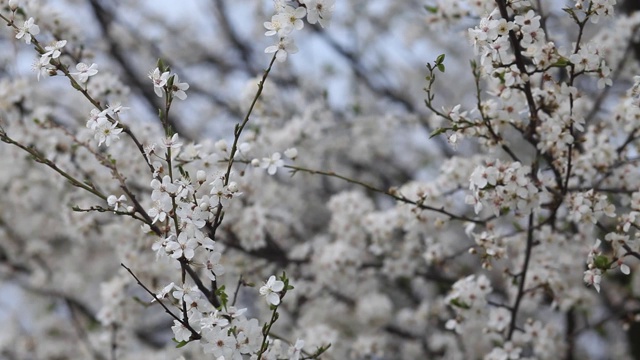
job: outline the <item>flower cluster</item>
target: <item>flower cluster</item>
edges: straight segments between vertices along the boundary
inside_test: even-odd
[[[41,76],[52,73],[56,69],[51,63],[51,61],[57,59],[61,56],[63,48],[67,44],[67,40],[59,40],[54,42],[50,45],[45,46],[45,51],[34,63],[33,68],[36,72],[38,81],[39,81]],[[95,64],[92,64],[91,75],[88,71],[84,73],[86,77],[84,83],[87,77],[97,74],[97,70],[95,68]],[[80,67],[80,64],[76,65]],[[79,70],[81,69],[77,68]]]
[[[92,133],[95,139],[98,140],[98,147],[104,143],[107,147],[111,145],[111,143],[119,139],[119,136],[123,131],[122,127],[119,127],[116,119],[123,108],[121,107],[109,107],[101,111],[97,109],[91,110],[89,119],[86,124],[86,126]]]
[[[149,73],[148,77],[153,83],[155,94],[159,97],[161,97],[168,92],[172,97],[174,96],[181,100],[185,100],[187,96],[185,91],[189,89],[189,84],[180,81],[177,74],[171,74],[170,71],[161,71],[158,67]]]
[[[532,179],[531,168],[523,165],[518,162],[504,163],[499,161],[495,163],[489,163],[485,166],[478,166],[471,175],[470,182],[470,188],[473,194],[466,197],[467,204],[473,204],[476,214],[486,207],[497,216],[504,211],[513,211],[518,215],[526,215],[541,204],[545,199],[544,193],[539,190]]]
[[[478,277],[472,275],[460,280],[453,284],[451,292],[445,297],[444,301],[455,308],[460,309],[460,313],[473,312],[469,310],[480,310],[485,308],[487,297],[493,290],[490,281],[486,276],[482,275]],[[447,321],[446,327],[457,332],[461,332],[461,326],[465,317],[459,316]]]
[[[269,36],[277,35],[277,43],[266,48],[264,53],[275,53],[276,59],[281,62],[285,61],[288,54],[293,54],[298,52],[298,48],[295,44],[292,35],[293,31],[303,29],[304,25],[302,19],[306,17],[308,23],[311,24],[319,23],[323,27],[329,26],[334,8],[335,0],[311,0],[301,1],[298,7],[287,5],[285,1],[277,0],[274,3],[276,12],[269,22],[265,22],[264,26],[267,30],[264,35]]]
[[[595,224],[603,215],[610,217],[615,217],[616,215],[614,205],[609,203],[606,194],[597,194],[593,189],[588,191],[579,193],[572,193],[568,202],[570,207],[569,212],[569,216],[573,221],[581,223],[591,223]]]

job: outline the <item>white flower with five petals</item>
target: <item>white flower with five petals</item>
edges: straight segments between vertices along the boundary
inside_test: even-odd
[[[280,304],[280,298],[279,294],[284,288],[284,284],[281,280],[276,280],[276,277],[272,275],[265,284],[265,285],[261,287],[259,291],[262,296],[265,296],[266,301],[270,304],[276,306]]]

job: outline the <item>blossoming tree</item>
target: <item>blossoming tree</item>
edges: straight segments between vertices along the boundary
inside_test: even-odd
[[[640,72],[633,53],[640,42],[640,14],[617,8],[614,0],[542,1],[509,0],[411,1],[296,0],[184,2],[184,8],[159,9],[156,2],[118,1],[117,6],[98,0],[52,3],[0,0],[0,18],[7,26],[0,36],[2,71],[0,82],[0,186],[0,270],[3,307],[0,353],[1,358],[186,359],[639,359],[640,281],[637,270],[640,259],[640,150]]]

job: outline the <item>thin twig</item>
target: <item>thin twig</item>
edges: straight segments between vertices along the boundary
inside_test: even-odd
[[[383,190],[364,182],[341,175],[331,171],[316,170],[290,165],[284,165],[285,168],[291,169],[294,174],[299,171],[308,173],[321,175],[340,179],[350,183],[358,185],[372,191],[384,194],[396,200],[413,205],[421,209],[433,211],[446,215],[455,220],[467,221],[483,225],[492,218],[483,220],[470,218],[462,215],[457,215],[440,208],[425,205],[420,201],[416,201],[409,199],[390,190]]]
[[[126,266],[121,262],[121,266],[126,269],[141,287],[148,293],[152,296],[155,301],[163,307],[166,313],[167,313],[186,328],[191,331],[191,340],[198,340],[202,337],[196,330],[191,327],[189,323],[184,321],[170,311],[166,305],[150,290],[146,287],[132,271],[131,269]]]

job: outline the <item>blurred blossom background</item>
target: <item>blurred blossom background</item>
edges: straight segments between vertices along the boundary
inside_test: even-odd
[[[478,102],[470,61],[477,58],[468,34],[495,6],[494,1],[337,0],[330,21],[305,25],[291,36],[298,50],[274,65],[240,141],[245,144],[234,163],[233,176],[242,194],[231,202],[215,239],[225,271],[217,280],[238,303],[251,316],[265,321],[271,314],[258,290],[269,277],[286,271],[296,288],[285,296],[276,329],[290,345],[300,337],[309,351],[331,341],[332,349],[321,359],[469,359],[492,351],[494,340],[507,347],[502,336],[508,327],[506,311],[491,310],[491,322],[476,322],[475,333],[455,334],[463,319],[451,309],[453,285],[466,286],[453,294],[486,296],[490,303],[510,303],[515,295],[507,272],[522,263],[522,218],[472,225],[477,212],[465,199],[475,169],[489,160],[510,158],[497,147],[448,133],[430,138],[433,131],[447,124],[425,106],[428,67],[442,53],[447,70],[436,75],[433,107],[449,115],[457,104],[470,111]],[[0,359],[107,359],[114,354],[120,359],[212,359],[193,344],[176,350],[169,318],[119,265],[127,264],[154,292],[181,278],[175,264],[152,251],[156,239],[135,220],[105,211],[71,211],[96,206],[99,200],[78,189],[15,147],[0,143],[0,325]],[[62,60],[74,72],[76,63],[97,64],[98,73],[90,78],[85,88],[105,105],[128,107],[118,119],[139,135],[145,147],[166,138],[157,113],[166,106],[149,77],[160,60],[188,86],[186,100],[173,102],[167,119],[182,145],[175,160],[196,178],[196,165],[208,172],[225,168],[236,125],[246,116],[272,55],[264,50],[277,43],[277,36],[265,36],[265,25],[274,15],[274,1],[194,0],[62,0],[39,1],[21,0],[20,7],[39,27],[38,41],[67,40]],[[0,31],[0,124],[20,142],[35,148],[78,178],[93,180],[105,194],[122,195],[122,187],[114,173],[95,160],[95,153],[112,159],[144,206],[152,206],[149,169],[123,133],[108,149],[97,145],[86,125],[94,106],[60,74],[38,76],[33,66],[40,56],[8,26]],[[604,301],[595,290],[583,286],[585,260],[598,230],[567,229],[567,239],[542,227],[535,229],[541,242],[571,248],[539,256],[538,290],[525,298],[518,330],[524,338],[539,330],[541,341],[510,358],[640,359],[637,322],[607,321],[638,313],[637,298],[640,281],[632,269],[632,280],[612,281],[625,292],[610,291]],[[616,16],[585,26],[584,41],[603,36],[603,43],[626,35],[625,51],[612,50],[601,56],[621,57],[612,72],[612,86],[601,92],[592,78],[574,83],[598,109],[589,125],[608,122],[637,75],[640,44],[636,27],[627,35],[614,32],[619,17],[637,21],[640,2],[629,0],[616,4]],[[562,9],[576,1],[536,0],[530,6],[542,12],[548,40],[569,52],[579,30]],[[492,240],[507,253],[502,264],[493,269],[468,249]],[[273,164],[276,151],[288,165],[340,174],[352,182],[274,165],[275,176],[251,165],[253,159]],[[516,155],[529,162],[532,147],[507,133]],[[448,212],[428,211],[395,200],[390,193]],[[549,290],[564,281],[575,285],[572,289]],[[92,142],[92,153],[73,142]],[[8,16],[9,1],[0,0],[3,15]]]

